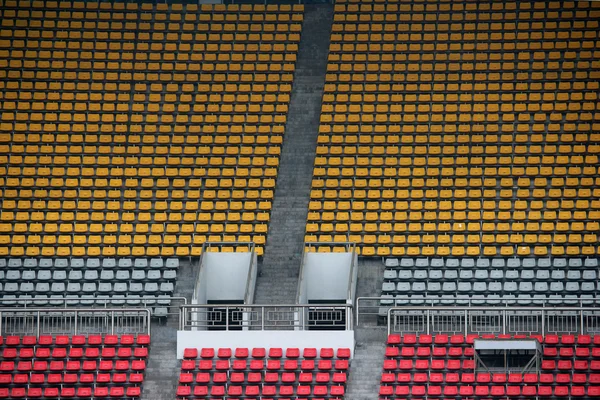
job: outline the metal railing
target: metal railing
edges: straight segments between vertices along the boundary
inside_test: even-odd
[[[388,309],[395,307],[404,307],[404,305],[396,303],[399,301],[407,304],[416,299],[408,296],[399,296],[395,297],[357,297],[355,307],[355,320],[356,326],[361,326],[369,322],[374,323],[378,317],[386,317]],[[454,297],[455,298],[441,298],[437,296],[424,296],[418,298],[419,304],[413,304],[409,306],[422,308],[441,306],[476,307],[481,306],[482,299]],[[575,298],[563,299],[557,304],[558,299],[542,298],[535,298],[530,300],[535,306],[544,308],[560,306],[567,304],[575,309],[583,307],[589,307],[594,304],[600,305],[600,298]],[[508,298],[499,297],[492,300],[498,303],[488,308],[487,309],[499,307],[518,307],[516,304],[520,299],[512,297]],[[381,301],[389,301],[393,304],[381,304]]]
[[[60,308],[71,309],[86,301],[86,308],[91,308],[95,310],[106,309],[113,309],[134,308],[139,307],[150,310],[151,316],[158,316],[179,315],[179,307],[188,303],[186,297],[156,297],[152,296],[135,298],[120,298],[117,300],[127,304],[121,306],[115,303],[112,298],[98,297],[72,297],[59,296],[40,299],[0,299],[0,307],[6,307],[7,309],[14,309],[14,307],[21,307],[29,310],[31,307],[38,308]],[[134,300],[136,304],[129,303]],[[164,309],[159,312],[156,309]],[[8,307],[13,305],[13,308]]]
[[[564,333],[595,334],[600,333],[600,309],[592,307],[469,307],[456,306],[450,307],[435,306],[431,307],[422,307],[409,306],[405,307],[392,307],[387,310],[388,333],[447,334],[524,334],[528,335],[535,334],[543,335],[552,333],[559,334]]]
[[[351,305],[341,304],[329,304],[271,305],[217,304],[205,304],[199,305],[189,304],[180,307],[180,330],[252,330],[256,331],[279,330],[353,330],[353,313]]]
[[[0,308],[0,335],[31,335],[35,336],[46,335],[106,334],[150,334],[150,322],[151,314],[149,309],[141,308],[108,308],[102,309],[90,308]]]

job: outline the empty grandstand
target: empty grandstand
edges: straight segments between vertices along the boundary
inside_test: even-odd
[[[381,0],[279,1],[120,2],[108,1],[0,0],[0,399],[276,399],[280,400],[497,399],[588,399],[600,397],[600,162],[600,1]]]

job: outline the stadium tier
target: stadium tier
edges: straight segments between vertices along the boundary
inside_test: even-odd
[[[408,258],[386,260],[382,289],[382,313],[386,312],[385,308],[394,305],[420,305],[427,304],[456,305],[515,305],[524,306],[549,304],[556,305],[588,305],[595,304],[600,292],[598,285],[598,272],[599,260],[595,258],[522,258],[482,258],[442,259]]]
[[[2,361],[0,363],[0,398],[25,398],[29,399],[38,398],[136,398],[140,397],[150,340],[149,335],[120,335],[96,335],[84,336],[40,336],[38,340],[35,336],[14,336],[0,337],[0,349]]]
[[[298,399],[312,398],[319,399],[340,399],[344,397],[350,354],[350,349],[340,349],[336,352],[329,348],[305,348],[301,351],[297,348],[288,348],[284,351],[280,348],[252,348],[221,349],[203,348],[200,352],[196,349],[185,349],[177,393],[177,399],[237,397],[248,398],[275,398]]]
[[[517,339],[536,338],[542,345],[543,352],[540,370],[534,373],[514,373],[485,371],[474,373],[475,367],[473,343],[480,335],[419,335],[402,335],[389,335],[379,394],[379,399],[454,398],[478,398],[495,399],[518,398],[595,398],[600,397],[600,341],[597,336],[579,335],[513,336]],[[482,335],[482,339],[508,339],[512,336]]]
[[[363,256],[480,256],[564,256],[599,254],[598,237],[600,214],[598,164],[600,133],[598,92],[600,87],[600,2],[578,1],[479,1],[336,1],[305,242],[350,240],[359,244]]]
[[[3,305],[25,305],[25,300],[32,300],[29,305],[43,306],[52,305],[89,306],[99,303],[98,299],[103,299],[103,304],[136,306],[140,305],[154,307],[159,309],[170,304],[170,299],[173,295],[179,262],[177,258],[164,259],[160,258],[121,258],[117,259],[111,258],[89,258],[85,259],[79,258],[42,258],[38,259],[32,258],[12,258],[4,259],[0,258],[0,297]],[[144,297],[144,303],[139,299]]]
[[[101,2],[3,1],[0,13],[0,176],[2,204],[0,216],[0,255],[17,257],[177,256],[198,255],[205,241],[254,241],[260,255],[265,243],[303,16],[303,5],[198,5]]]

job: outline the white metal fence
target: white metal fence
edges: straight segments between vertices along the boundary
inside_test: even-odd
[[[454,334],[508,334],[512,335],[521,334],[538,334],[543,335],[553,333],[560,334],[565,333],[596,334],[600,333],[600,309],[591,307],[467,307],[443,307],[439,306],[423,307],[409,306],[405,307],[392,307],[387,310],[388,333],[412,333],[435,334],[439,333]]]
[[[149,309],[141,308],[106,308],[102,309],[90,308],[0,308],[0,335],[30,335],[34,336],[47,335],[105,334],[150,334],[150,321],[151,313]]]
[[[201,305],[185,305],[180,307],[180,330],[299,330],[353,330],[353,315],[352,306],[343,304],[330,304],[276,305],[208,304]]]

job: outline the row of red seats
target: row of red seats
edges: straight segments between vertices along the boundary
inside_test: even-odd
[[[507,386],[501,385],[489,387],[487,386],[432,386],[414,385],[412,386],[381,386],[379,394],[380,398],[390,396],[425,396],[429,397],[450,396],[452,397],[457,396],[463,397],[474,396],[478,397],[485,396],[491,396],[495,397],[502,396],[515,397],[528,396],[552,397],[550,396],[565,397],[571,396],[576,397],[590,396],[588,397],[600,397],[600,387],[570,386],[520,386]]]
[[[535,339],[546,345],[572,345],[585,346],[596,345],[600,346],[600,335],[595,336],[587,335],[574,335],[566,334],[561,336],[553,334],[543,335],[500,335],[486,334],[482,335],[474,334],[465,335],[459,334],[452,335],[440,334],[435,335],[423,334],[419,335],[413,334],[399,335],[401,334],[389,334],[387,342],[390,345],[396,345],[400,344],[407,345],[426,345],[430,344],[443,345],[454,345],[473,344],[475,339]]]
[[[600,371],[600,360],[586,361],[588,360],[558,360],[558,362],[554,360],[542,360],[541,369],[544,371],[573,371],[571,370],[580,371]]]
[[[144,379],[144,375],[140,373],[100,373],[96,374],[90,373],[79,374],[61,373],[50,374],[38,373],[30,374],[0,374],[0,385],[25,385],[29,384],[34,385],[40,385],[44,384],[57,385],[67,384],[68,385],[102,383],[106,384],[110,383],[123,384],[141,384]]]
[[[236,359],[231,362],[227,359],[221,360],[198,360],[188,359],[182,361],[182,370],[187,371],[192,371],[196,369],[210,371],[210,370],[227,371],[231,369],[240,371],[245,370],[249,370],[260,371],[265,369],[270,371],[287,370],[292,371],[299,370],[308,371],[316,369],[323,371],[335,370],[344,371],[348,369],[348,360],[332,360],[328,359],[316,360],[299,360],[295,359],[289,360],[266,360],[266,365],[264,360],[252,360]]]
[[[589,384],[600,385],[600,374],[570,373],[549,374],[525,373],[526,374],[512,373],[508,374],[502,373],[460,373],[416,373],[412,374],[408,373],[382,373],[381,382],[385,384],[402,383],[431,383],[470,384],[474,383],[481,384],[505,384],[503,383],[518,384],[558,383],[565,384],[571,383],[580,384]]]
[[[215,348],[202,348],[199,352],[197,348],[188,348],[184,350],[184,359],[195,359],[199,356],[203,359],[212,359],[216,356],[221,359],[229,359],[233,356],[238,359],[244,359],[250,356],[255,359],[261,359],[267,357],[267,350],[264,348],[254,348],[250,350],[247,348],[236,348],[233,353],[231,348],[219,348],[215,354]],[[304,348],[302,352],[302,358],[309,359],[321,358],[322,359],[331,359],[335,357],[342,359],[346,359],[350,358],[350,349],[344,348],[339,348],[336,353],[333,348],[323,348],[319,349],[313,348]],[[287,348],[285,352],[285,358],[290,359],[296,359],[301,358],[301,352],[299,348]],[[282,348],[270,348],[268,351],[268,358],[283,358],[284,353]]]
[[[398,360],[392,359],[385,360],[383,369],[387,371],[399,369],[400,370],[434,370],[432,371],[441,370],[457,371],[462,370],[474,370],[475,366],[475,361],[471,359],[459,360],[461,359],[440,360],[418,359],[414,360],[408,359],[402,359]]]
[[[439,357],[437,358],[454,357],[471,357],[475,354],[472,347],[465,348],[461,347],[417,346],[407,347],[387,346],[385,354],[386,357],[394,357],[411,358],[415,357],[420,358]],[[600,358],[600,347],[548,347],[544,346],[543,353],[544,358],[596,358]]]
[[[323,385],[311,386],[274,386],[266,385],[262,386],[258,385],[245,386],[229,385],[228,387],[224,386],[197,386],[193,387],[180,385],[177,389],[177,397],[205,397],[209,396],[214,397],[233,396],[231,397],[248,396],[252,397],[259,396],[324,396],[343,397],[345,392],[344,386],[327,386]]]
[[[88,358],[129,358],[133,357],[138,358],[146,358],[148,355],[148,347],[121,347],[117,348],[113,347],[88,347],[84,348],[80,347],[72,347],[68,349],[63,347],[48,348],[46,347],[36,347],[35,349],[31,347],[5,347],[2,352],[2,358],[9,360],[18,358],[21,359],[46,359],[50,358],[55,359],[70,358],[70,359],[83,357]]]
[[[66,361],[29,361],[5,361],[0,362],[0,372],[11,372],[15,371],[22,372],[37,372],[54,371],[59,372],[64,370],[73,372],[82,371],[144,371],[146,368],[146,360],[101,360],[98,362],[95,360],[87,360],[82,362],[78,360]]]
[[[293,372],[286,372],[282,373],[276,372],[265,372],[267,373],[255,372],[246,373],[240,372],[221,372],[217,373],[197,373],[195,376],[191,373],[181,373],[179,379],[179,384],[190,384],[194,382],[202,384],[220,384],[230,382],[235,384],[252,383],[266,383],[270,384],[299,382],[302,383],[313,383],[325,384],[329,383],[342,384],[346,384],[347,376],[345,372],[336,372],[331,374],[328,372],[319,372],[315,374],[311,372],[302,372],[297,375]]]
[[[88,387],[68,388],[70,387],[54,388],[33,388],[35,387],[25,388],[15,387],[13,388],[0,388],[0,399],[7,398],[71,398],[102,398],[136,398],[140,396],[141,391],[139,387],[98,387],[92,388]]]
[[[52,345],[63,346],[70,345],[81,346],[85,345],[92,346],[114,346],[118,345],[122,346],[141,345],[149,345],[150,341],[150,336],[145,334],[139,334],[137,336],[126,334],[120,336],[107,334],[109,335],[89,335],[91,336],[77,335],[72,336],[60,335],[55,337],[48,335],[43,335],[38,338],[35,336],[10,336],[4,337],[0,336],[0,345],[11,346],[32,346],[39,345],[48,346]]]

